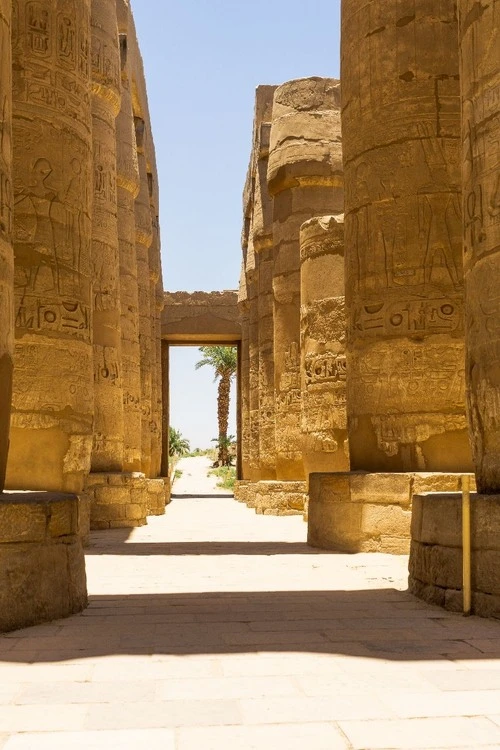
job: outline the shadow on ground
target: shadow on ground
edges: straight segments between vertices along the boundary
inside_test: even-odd
[[[84,551],[86,555],[100,555],[149,556],[153,555],[176,556],[217,556],[232,555],[255,556],[294,555],[326,555],[339,554],[333,551],[319,549],[311,547],[305,543],[297,542],[173,542],[160,543],[130,542],[117,548],[107,544],[102,546],[92,545]]]
[[[0,660],[11,662],[53,662],[113,655],[184,655],[273,652],[305,652],[399,661],[457,659],[485,659],[500,658],[500,625],[499,621],[464,618],[418,602],[408,593],[389,588],[376,590],[340,591],[290,591],[210,593],[188,593],[100,596],[92,596],[89,608],[83,614],[49,625],[0,636]]]

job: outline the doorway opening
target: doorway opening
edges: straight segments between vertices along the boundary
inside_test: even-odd
[[[168,389],[169,475],[172,481],[172,497],[232,496],[235,481],[239,476],[239,356],[239,342],[217,344],[200,342],[196,346],[189,344],[169,343],[164,341],[163,345],[168,347]]]

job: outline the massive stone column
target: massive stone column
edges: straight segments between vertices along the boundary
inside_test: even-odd
[[[93,366],[90,324],[91,320],[90,258],[92,171],[90,77],[90,0],[39,0],[35,2],[14,1],[13,6],[13,115],[15,302],[16,346],[11,441],[6,483],[11,488],[79,491],[90,468],[93,415]]]
[[[154,308],[155,301],[151,299],[151,287],[149,263],[149,250],[153,241],[153,231],[150,207],[146,158],[144,150],[145,132],[145,123],[143,118],[135,116],[137,149],[140,181],[140,188],[135,203],[135,231],[138,276],[139,304],[139,330],[141,373],[141,411],[142,415],[141,444],[141,470],[147,477],[151,476],[151,432],[150,427],[152,407],[152,336],[151,313]]]
[[[466,471],[471,467],[464,403],[463,284],[460,191],[460,113],[456,10],[454,2],[416,3],[412,0],[344,0],[342,7],[342,86],[343,140],[346,189],[346,305],[348,312],[348,409],[351,467],[355,470],[382,471]]]
[[[0,4],[0,36],[2,55],[0,61],[0,99],[2,106],[0,121],[0,388],[2,395],[0,402],[0,495],[3,490],[8,452],[12,387],[14,332],[14,306],[13,281],[14,259],[12,245],[12,179],[11,175],[12,159],[12,71],[11,48],[11,0],[3,0]]]
[[[273,244],[274,338],[276,454],[277,478],[281,480],[300,480],[304,478],[302,455],[301,413],[300,338],[300,226],[307,220],[318,215],[343,212],[342,181],[334,143],[338,137],[340,94],[338,81],[320,78],[310,78],[289,82],[277,88],[274,95],[268,174],[269,191],[273,197]]]
[[[151,433],[151,477],[160,477],[161,467],[161,340],[160,319],[163,301],[161,282],[160,245],[159,220],[159,198],[157,188],[157,181],[151,169],[148,169],[148,182],[152,223],[153,237],[149,252],[151,315],[151,354],[152,358],[151,417],[150,427]]]
[[[466,294],[466,363],[468,406],[474,460],[479,491],[485,493],[500,493],[500,1],[496,0],[481,4],[467,0],[459,0],[459,9],[461,66],[463,161],[463,203]]]
[[[313,472],[349,471],[349,458],[347,434],[346,397],[346,368],[345,345],[346,331],[344,297],[344,232],[343,217],[326,216],[312,219],[302,225],[300,236],[301,262],[301,366],[303,457],[306,477]]]
[[[259,471],[261,480],[274,480],[276,476],[275,435],[274,352],[273,293],[273,206],[267,183],[267,176],[273,103],[276,86],[258,86],[256,94],[256,117],[254,139],[254,185],[252,231],[253,246],[257,264],[258,297],[257,301],[258,329],[258,360],[259,428],[258,432],[259,448]]]
[[[253,238],[251,236],[247,253],[247,279],[248,301],[248,351],[249,401],[248,405],[249,413],[249,470],[248,477],[250,481],[258,481],[260,477],[260,463],[259,426],[260,422],[259,365],[259,331],[258,286],[258,272],[259,260],[254,251]]]
[[[345,228],[347,339],[347,401],[349,448],[352,472],[311,475],[308,540],[317,546],[347,550],[409,553],[412,497],[420,492],[458,490],[461,474],[471,468],[465,410],[459,135],[458,29],[454,2],[416,3],[411,0],[344,0],[342,7],[342,123],[345,185]]]
[[[120,265],[117,219],[116,154],[116,118],[120,110],[120,57],[115,0],[92,0],[91,26],[92,30],[92,123],[94,166],[94,193],[92,234],[93,298],[94,394],[95,401],[94,418],[94,435],[92,455],[92,472],[120,472],[123,467],[123,442],[124,438],[121,342]]]
[[[249,341],[249,311],[248,294],[245,261],[245,246],[244,248],[244,257],[241,272],[238,296],[238,304],[242,335],[240,349],[240,362],[239,373],[241,401],[241,433],[240,437],[241,445],[241,466],[242,478],[249,481],[250,467],[250,443],[251,439],[250,424],[250,398]],[[238,490],[235,496],[239,499]]]
[[[140,185],[131,91],[131,76],[129,56],[129,6],[122,0],[117,0],[120,40],[121,64],[121,109],[116,122],[117,150],[117,187],[121,317],[121,348],[123,384],[124,435],[123,471],[141,472],[141,385],[140,362],[138,277],[135,234],[135,200],[138,194]]]
[[[14,308],[16,328],[14,406],[7,484],[10,488],[56,490],[52,492],[7,492],[0,496],[0,633],[79,613],[87,604],[83,541],[88,532],[88,503],[83,497],[61,491],[80,490],[90,466],[92,415],[92,348],[90,334],[90,252],[91,136],[89,67],[90,5],[87,1],[55,0],[10,3],[0,2],[1,97],[0,142],[0,405],[0,491],[3,487],[10,402]],[[12,252],[9,246],[12,211],[10,172],[13,147],[15,287],[13,295]],[[13,75],[13,115],[11,132],[11,71]],[[13,59],[11,66],[11,6]]]

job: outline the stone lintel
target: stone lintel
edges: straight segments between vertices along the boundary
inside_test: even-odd
[[[414,496],[411,529],[411,545],[409,569],[409,589],[416,596],[430,603],[436,604],[452,611],[463,611],[462,585],[462,492],[442,493],[424,493]],[[471,493],[471,532],[472,612],[480,616],[500,616],[500,495],[486,495]]]
[[[88,533],[88,500],[83,496],[59,493],[31,492],[8,493],[0,494],[0,632],[6,632],[69,616],[83,610],[87,605],[87,592],[83,542]]]
[[[238,306],[238,295],[236,291],[214,292],[166,292],[164,296],[165,306],[162,315],[162,338],[176,344],[204,344],[215,343],[233,345],[238,343],[241,339],[241,327]]]
[[[306,505],[307,498],[306,483],[302,481],[281,481],[273,480],[253,482],[243,480],[235,483],[234,496],[239,502],[243,502],[250,508],[254,508],[257,514],[282,516],[291,515],[303,515]]]
[[[447,473],[384,473],[341,472],[337,473],[312,473],[309,478],[308,543],[316,547],[347,552],[381,552],[395,554],[408,554],[410,549],[410,531],[413,497],[420,493],[430,491],[455,492],[459,490],[463,474]]]

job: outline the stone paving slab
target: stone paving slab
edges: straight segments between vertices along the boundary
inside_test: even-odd
[[[287,748],[382,750],[405,748],[500,748],[500,621],[465,618],[419,602],[406,592],[407,559],[379,554],[344,555],[314,551],[305,545],[305,526],[299,517],[261,517],[229,498],[174,499],[165,516],[150,519],[149,526],[131,531],[94,532],[87,556],[90,606],[82,615],[0,637],[0,750],[95,749],[145,747],[155,750]]]

